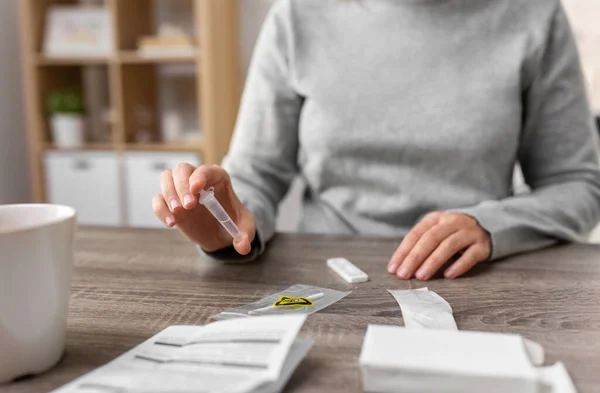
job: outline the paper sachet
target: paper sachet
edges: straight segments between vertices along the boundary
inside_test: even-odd
[[[347,296],[351,291],[344,292],[331,289],[299,284],[296,284],[283,291],[272,294],[259,300],[233,309],[229,309],[212,316],[213,319],[220,320],[239,318],[268,315],[311,314],[323,309]]]
[[[436,293],[425,288],[411,290],[387,290],[395,298],[401,309],[406,328],[418,328],[441,329],[457,330],[457,326],[453,316],[453,312],[450,304]]]

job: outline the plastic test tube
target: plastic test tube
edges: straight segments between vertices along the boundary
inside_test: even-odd
[[[206,190],[201,190],[200,194],[199,203],[205,206],[210,213],[214,216],[228,233],[232,236],[235,241],[240,241],[243,237],[241,232],[237,226],[233,221],[219,202],[215,197],[213,187]]]

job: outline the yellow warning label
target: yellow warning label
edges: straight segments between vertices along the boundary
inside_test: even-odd
[[[295,307],[314,306],[314,302],[306,297],[300,297],[298,298],[286,296],[282,296],[272,305],[275,307],[286,307],[290,306]]]

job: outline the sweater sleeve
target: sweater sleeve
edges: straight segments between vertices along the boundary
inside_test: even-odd
[[[577,49],[568,21],[559,3],[553,16],[544,47],[540,51],[539,61],[528,83],[523,89],[523,127],[518,157],[526,183],[532,189],[530,193],[496,201],[487,201],[473,207],[458,210],[473,217],[490,233],[492,242],[492,259],[545,247],[560,241],[576,242],[585,241],[585,237],[600,220],[600,170],[596,151],[597,141],[595,128],[587,97]]]
[[[285,195],[298,171],[297,165],[299,120],[303,99],[292,86],[292,68],[293,44],[290,32],[291,13],[289,0],[280,0],[273,5],[264,23],[256,45],[247,78],[237,123],[228,154],[224,160],[223,165],[231,177],[234,190],[241,200],[256,218],[260,242],[258,253],[263,251],[266,243],[272,238],[275,230],[277,207]]]

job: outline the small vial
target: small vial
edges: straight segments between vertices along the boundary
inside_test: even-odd
[[[240,241],[243,237],[241,232],[222,206],[215,197],[213,188],[208,188],[210,189],[200,191],[199,203],[205,206],[209,211],[219,222],[223,227],[232,237],[236,241]]]

